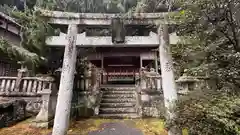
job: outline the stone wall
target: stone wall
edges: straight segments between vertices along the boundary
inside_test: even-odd
[[[165,112],[164,109],[164,98],[162,90],[158,90],[154,89],[155,90],[148,89],[144,89],[146,90],[141,90],[141,98],[142,116],[145,117],[164,117]],[[216,89],[216,81],[213,79],[206,77],[198,77],[186,76],[182,76],[176,81],[177,85],[177,89],[179,97],[180,96],[187,95],[189,92],[200,89]]]
[[[28,114],[34,114],[34,115],[38,113],[39,112],[41,108],[42,100],[40,96],[38,97],[5,97],[5,99],[12,100],[21,100],[26,102],[26,104],[25,109]]]
[[[77,95],[73,95],[77,97],[77,100],[75,99],[76,100],[72,102],[71,117],[74,118],[85,117],[89,117],[93,116],[98,115],[99,107],[102,95],[102,93],[97,91],[87,91],[83,92],[79,92]]]
[[[154,90],[146,90],[141,92],[142,108],[142,116],[145,117],[163,117],[164,115],[164,103],[163,96],[162,92]]]
[[[23,100],[14,100],[4,99],[0,99],[0,128],[9,126],[16,123],[17,122],[22,120],[26,118],[26,112],[25,110],[26,106],[26,102]]]
[[[98,94],[93,94],[86,92],[81,92],[77,93],[74,93],[73,96],[77,96],[77,100],[73,98],[72,104],[71,115],[73,117],[87,117],[94,116],[94,110],[97,105],[97,100],[99,97],[100,96],[98,92]],[[6,97],[3,99],[14,100],[21,100],[26,102],[26,104],[25,109],[27,114],[36,115],[38,114],[41,108],[42,102],[42,97],[38,96],[40,97]],[[55,104],[57,103],[53,103],[54,104],[53,106],[57,105]],[[55,109],[55,107],[53,108]]]

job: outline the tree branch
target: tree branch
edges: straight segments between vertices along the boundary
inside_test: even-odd
[[[218,27],[216,21],[212,20],[207,14],[207,13],[203,11],[203,12],[208,19],[208,21],[216,27],[216,31],[217,30],[223,34],[229,41],[230,43],[234,45],[235,50],[237,51],[237,49],[233,40],[234,39],[230,39],[232,38],[228,35],[229,34],[225,32],[222,28]]]
[[[238,41],[237,35],[235,29],[236,26],[235,26],[233,22],[234,22],[233,18],[233,14],[231,8],[230,2],[227,3],[228,8],[227,12],[228,12],[230,16],[229,15],[230,19],[228,17],[228,13],[226,17],[226,18],[231,28],[233,34],[233,38],[235,42],[234,47],[235,45],[234,49],[235,47],[236,51],[240,52],[239,43],[239,39]]]

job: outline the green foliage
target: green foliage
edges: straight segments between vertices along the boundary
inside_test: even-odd
[[[165,0],[43,0],[37,4],[39,6],[46,9],[53,10],[65,11],[74,12],[82,12],[101,13],[117,13],[138,12],[162,12],[162,11],[166,12],[167,8],[166,7],[167,1]]]
[[[235,94],[224,93],[226,92],[206,91],[198,90],[185,97],[182,98],[178,105],[178,114],[179,116],[177,120],[171,123],[183,128],[187,128],[191,135],[240,135],[240,123],[239,119],[240,111],[240,101],[239,94],[233,93]]]
[[[6,54],[12,59],[16,61],[24,61],[30,68],[34,68],[46,62],[45,55],[46,57],[46,52],[47,52],[45,44],[46,37],[54,33],[53,32],[52,28],[47,24],[47,20],[44,19],[40,17],[38,12],[30,9],[28,9],[24,12],[17,11],[10,8],[11,7],[5,8],[8,6],[5,6],[4,11],[10,16],[16,20],[21,26],[21,41],[20,45],[21,46],[13,45],[2,39],[0,43],[0,51]]]
[[[51,28],[47,23],[47,20],[44,19],[40,17],[38,12],[37,11],[27,10],[24,12],[15,12],[17,11],[12,12],[12,15],[22,27],[21,28],[22,33],[21,36],[21,46],[31,52],[33,52],[37,54],[39,58],[44,58],[41,60],[47,60],[43,57],[45,57],[47,52],[46,47],[45,40],[46,42],[46,37],[51,35],[52,33],[53,35],[53,31]],[[44,61],[40,61],[37,63],[31,63],[33,68],[43,64]],[[28,66],[30,64],[29,62]]]
[[[239,117],[240,111],[240,102],[239,93],[236,92],[239,88],[240,63],[239,62],[240,50],[238,34],[239,36],[239,19],[237,15],[240,13],[240,2],[236,0],[180,0],[178,4],[180,4],[183,10],[177,13],[172,16],[173,19],[181,24],[177,29],[178,34],[184,37],[183,41],[188,44],[179,43],[178,45],[172,47],[173,55],[177,69],[180,70],[180,75],[185,72],[190,75],[197,76],[207,76],[216,78],[219,91],[215,91],[199,90],[191,93],[179,101],[178,105],[179,117],[173,122],[170,124],[175,124],[182,128],[187,128],[192,135],[239,135],[240,133]]]
[[[29,9],[33,9],[36,4],[37,0],[26,0],[26,5],[28,8]]]
[[[121,2],[120,1],[112,0],[107,1],[105,0],[45,0],[38,4],[40,7],[51,10],[65,11],[74,12],[88,12],[95,13],[112,12],[119,12],[119,10],[117,7],[117,3]]]
[[[26,49],[22,47],[8,43],[9,42],[3,39],[0,39],[0,52],[4,54],[7,54],[9,58],[11,58],[15,60],[16,61],[25,61],[27,63],[31,63],[35,65],[39,63],[44,59],[40,57],[35,53],[33,53]]]
[[[22,27],[21,28],[22,33],[21,37],[22,39],[21,46],[28,50],[37,54],[41,57],[45,56],[46,49],[45,45],[46,37],[49,36],[54,33],[53,29],[48,25],[47,20],[39,16],[39,12],[36,11],[34,12],[30,10],[26,10],[25,12],[12,12],[12,18],[13,16]]]
[[[181,63],[191,63],[189,64],[182,65],[181,69],[184,68],[189,69],[188,73],[192,75],[198,75],[207,74],[211,76],[217,77],[219,80],[219,87],[223,87],[226,82],[231,83],[237,86],[240,84],[234,79],[239,77],[240,69],[240,65],[239,61],[240,55],[240,47],[238,35],[239,35],[239,27],[240,27],[238,14],[240,13],[240,5],[239,1],[235,0],[197,0],[199,1],[191,0],[181,0],[180,2],[182,9],[182,11],[174,15],[173,19],[174,19],[181,23],[181,26],[179,26],[177,32],[182,35],[190,38],[189,45],[179,45],[173,48],[175,54],[173,55],[176,60]]]

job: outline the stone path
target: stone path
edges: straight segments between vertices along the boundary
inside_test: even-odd
[[[140,130],[133,128],[128,127],[126,124],[120,122],[118,123],[107,123],[103,124],[100,126],[100,130],[90,132],[90,133],[87,134],[89,135],[143,135],[143,134]]]

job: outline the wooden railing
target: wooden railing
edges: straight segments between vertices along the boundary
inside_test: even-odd
[[[112,70],[106,69],[108,70],[103,70],[102,75],[102,80],[103,82],[101,83],[105,84],[109,81],[134,81],[135,73],[139,73],[135,71],[137,70],[131,69],[133,70]]]
[[[16,77],[0,77],[0,96],[35,96],[39,95],[38,93],[42,91],[44,89],[52,86],[54,82],[53,78],[45,77],[44,78],[38,77],[24,77],[20,78]]]

